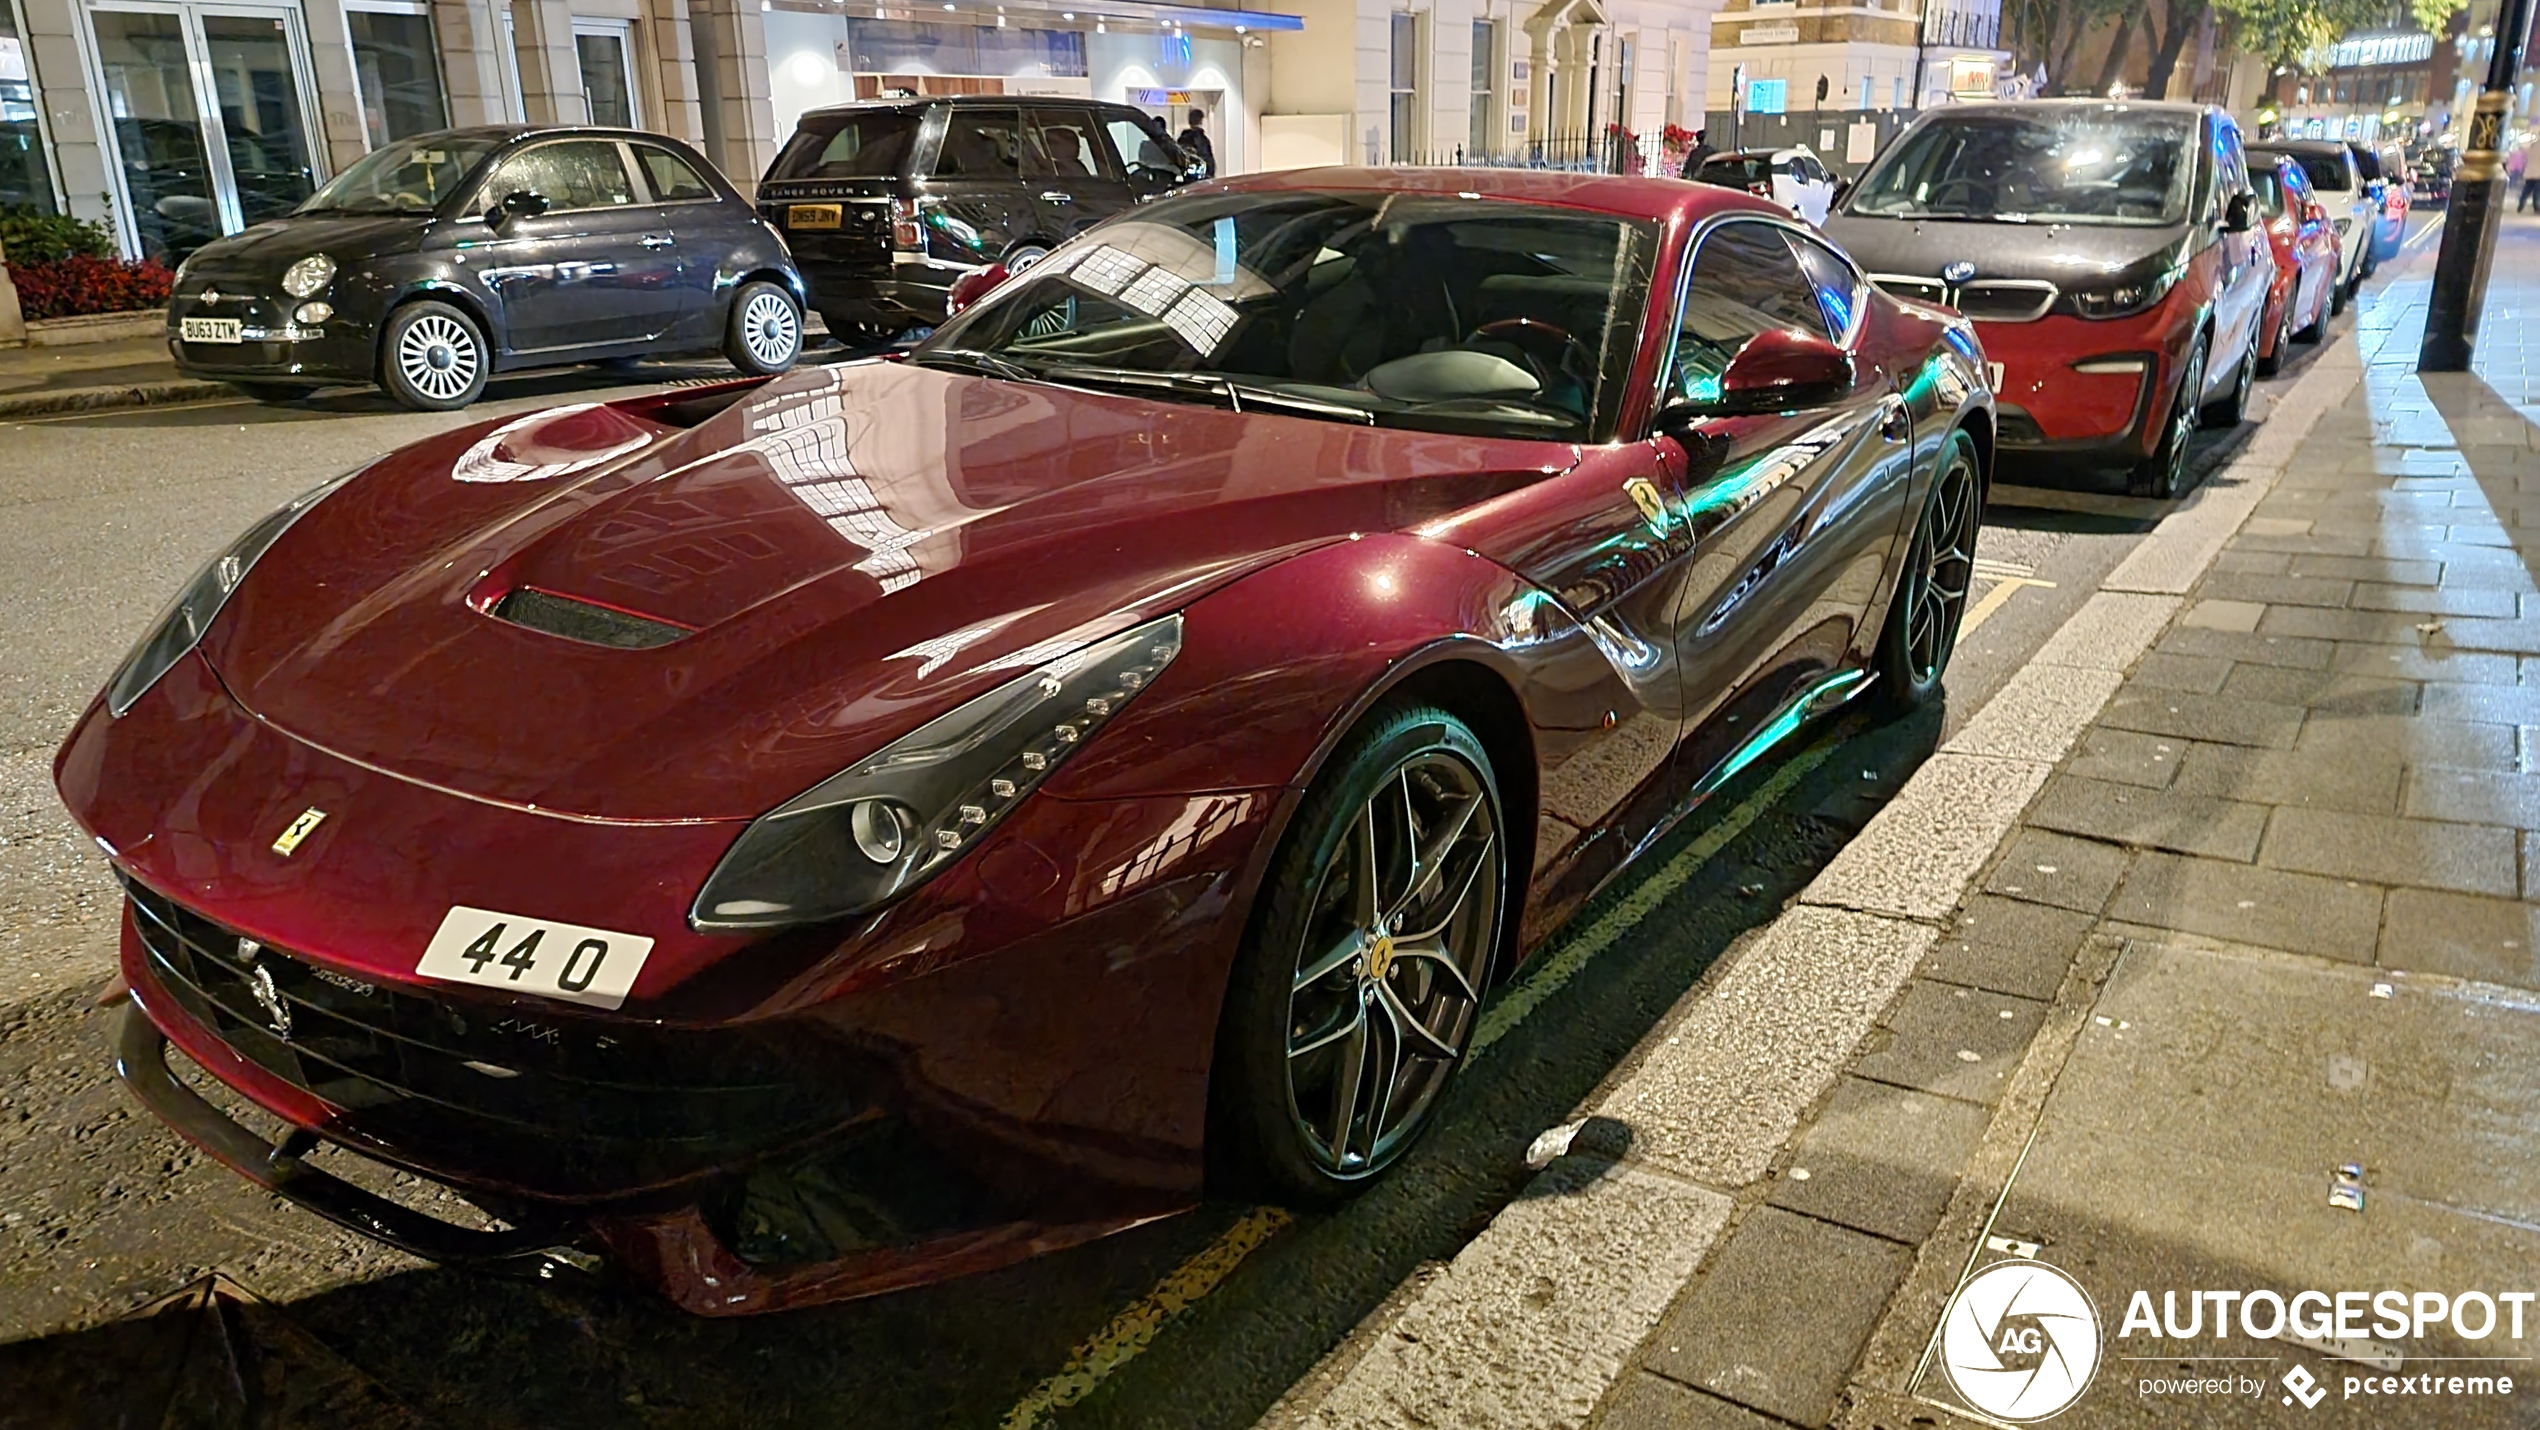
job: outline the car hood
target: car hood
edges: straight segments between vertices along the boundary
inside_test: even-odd
[[[1293,553],[1359,532],[1408,528],[1574,465],[1576,448],[1256,415],[964,376],[893,361],[804,370],[766,384],[691,429],[660,403],[584,404],[457,431],[390,455],[303,515],[256,566],[205,639],[205,655],[243,705],[279,728],[344,757],[477,798],[588,817],[637,820],[754,817],[1015,672]],[[622,649],[550,633],[556,622],[520,616],[522,591],[538,604],[663,643]]]
[[[189,277],[277,276],[296,260],[314,253],[326,253],[345,267],[378,255],[408,250],[417,245],[431,219],[425,215],[307,214],[270,219],[196,249],[186,265]]]
[[[2119,280],[2145,268],[2158,272],[2174,263],[2191,227],[2187,225],[2148,226],[1897,219],[1836,212],[1822,228],[1869,273],[1937,277],[1953,262],[1973,263],[1975,279],[2042,279],[2066,288]]]

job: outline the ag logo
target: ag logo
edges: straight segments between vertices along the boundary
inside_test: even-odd
[[[2078,1283],[2057,1268],[2032,1260],[1998,1262],[1962,1285],[1946,1312],[1940,1349],[1942,1364],[1953,1388],[1974,1409],[2004,1421],[2022,1423],[2048,1419],[2072,1405],[2090,1383],[2100,1357],[2100,1324],[2094,1305]]]

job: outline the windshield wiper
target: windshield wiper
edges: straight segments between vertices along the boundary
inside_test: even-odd
[[[1037,380],[1041,375],[1023,365],[993,354],[976,350],[953,348],[927,350],[913,355],[909,360],[920,365],[938,365],[966,369],[986,375],[1021,381]]]
[[[1334,420],[1346,421],[1369,426],[1377,426],[1377,414],[1371,410],[1229,381],[1225,390],[1238,411],[1263,410]]]
[[[1063,384],[1100,388],[1173,398],[1199,397],[1220,400],[1231,406],[1236,405],[1231,383],[1221,377],[1054,363],[1043,366],[1038,375],[1044,380]]]

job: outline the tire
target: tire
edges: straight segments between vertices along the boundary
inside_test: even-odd
[[[1953,433],[1923,508],[1879,639],[1875,695],[1877,711],[1886,718],[1902,717],[1924,706],[1941,690],[1970,596],[1975,545],[1981,524],[1983,481],[1973,442],[1963,431]]]
[[[462,409],[480,397],[490,370],[490,356],[482,330],[466,312],[449,304],[426,299],[408,304],[393,311],[382,333],[379,384],[400,405],[416,411],[446,411]]]
[[[1050,250],[1049,246],[1036,242],[1026,242],[1015,246],[1007,253],[1002,261],[1010,273],[1017,274],[1024,272],[1047,256]]]
[[[832,338],[849,349],[879,347],[890,342],[899,330],[879,321],[853,319],[837,314],[823,313],[824,324]]]
[[[2152,453],[2137,463],[2129,475],[2128,487],[2130,495],[2168,499],[2176,496],[2185,486],[2187,449],[2198,421],[2197,397],[2201,389],[2208,340],[2201,332],[2192,343],[2187,362],[2182,367],[2180,385],[2167,412],[2163,416],[2163,432]]]
[[[726,359],[741,373],[758,376],[784,372],[794,365],[802,350],[802,314],[790,295],[773,283],[753,281],[742,284],[734,295],[729,310],[724,348]]]
[[[1331,1205],[1352,1196],[1401,1159],[1428,1125],[1469,1044],[1500,943],[1509,873],[1504,817],[1492,762],[1473,729],[1449,711],[1424,703],[1382,707],[1348,737],[1306,794],[1272,862],[1232,975],[1219,1030],[1209,1118],[1212,1173],[1230,1192],[1298,1205]],[[1425,868],[1411,854],[1428,843]]]
[[[2292,314],[2293,300],[2299,297],[2298,280],[2294,289],[2289,293],[2275,329],[2269,351],[2258,357],[2255,371],[2258,376],[2272,377],[2281,370],[2287,350],[2292,340]]]
[[[2198,413],[2199,426],[2220,429],[2236,426],[2245,419],[2250,395],[2255,381],[2257,356],[2255,334],[2252,339],[2236,371],[2233,383],[2226,395],[2202,407]]]
[[[2295,339],[2306,344],[2317,344],[2325,339],[2330,316],[2336,311],[2335,280],[2333,274],[2329,280],[2329,292],[2316,301],[2312,322],[2294,334]]]
[[[2332,279],[2327,314],[2332,317],[2343,313],[2352,295],[2353,287],[2351,283],[2338,279]]]
[[[2374,240],[2368,235],[2366,239],[2367,246],[2355,279],[2355,287],[2359,290],[2362,282],[2374,276],[2379,261]]]

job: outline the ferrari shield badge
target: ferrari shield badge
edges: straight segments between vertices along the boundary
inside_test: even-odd
[[[1663,498],[1653,483],[1644,477],[1633,477],[1625,482],[1624,487],[1626,493],[1647,520],[1655,533],[1664,536],[1669,526],[1667,510]]]
[[[271,846],[272,852],[288,858],[327,817],[326,811],[316,807],[309,807],[296,816]]]

